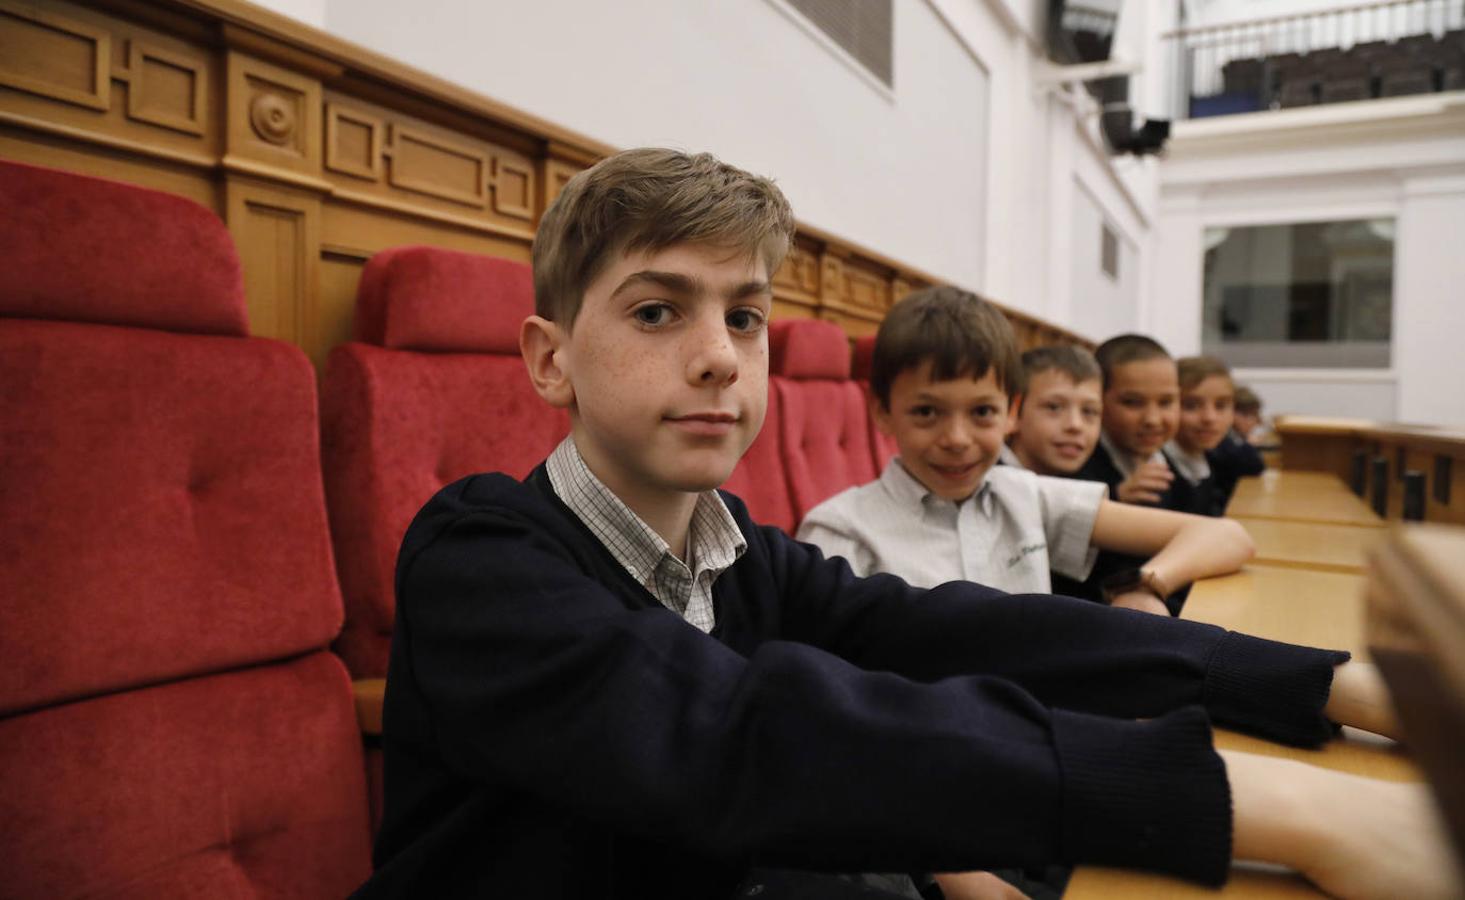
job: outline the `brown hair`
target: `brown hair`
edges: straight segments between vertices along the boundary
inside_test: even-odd
[[[894,305],[884,319],[877,334],[871,366],[871,392],[888,409],[891,386],[899,374],[929,361],[933,380],[949,380],[965,375],[979,379],[992,369],[998,383],[1010,396],[1022,386],[1022,368],[1016,338],[1009,322],[997,308],[971,293],[948,285],[915,291]]]
[[[1224,362],[1214,357],[1206,356],[1183,357],[1177,361],[1179,385],[1182,391],[1192,390],[1207,378],[1214,376],[1224,376],[1229,382],[1231,378],[1229,369]]]
[[[1075,384],[1090,380],[1102,381],[1102,372],[1093,354],[1084,347],[1071,345],[1049,345],[1032,348],[1022,353],[1021,357],[1024,379],[1022,391],[1026,391],[1032,377],[1043,372],[1058,371],[1068,375]]]
[[[1259,414],[1262,406],[1261,398],[1250,388],[1245,386],[1237,386],[1235,390],[1235,399],[1232,407],[1238,412],[1243,413]]]
[[[569,328],[578,314],[586,288],[617,254],[639,251],[656,251],[685,242],[703,243],[757,255],[767,264],[769,277],[779,267],[791,244],[795,225],[789,202],[772,182],[721,162],[708,153],[691,155],[670,149],[640,148],[615,154],[573,177],[543,215],[532,249],[536,314]]]
[[[1137,334],[1129,333],[1113,337],[1100,344],[1094,354],[1102,372],[1104,389],[1110,386],[1115,368],[1124,364],[1158,358],[1171,359],[1170,355],[1161,344],[1151,338]]]

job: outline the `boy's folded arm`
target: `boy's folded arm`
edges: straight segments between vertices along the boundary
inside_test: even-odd
[[[1128,718],[1156,716],[1189,704],[1203,704],[1216,721],[1288,743],[1317,744],[1331,737],[1334,729],[1323,713],[1334,668],[1349,657],[1346,653],[1290,645],[1226,631],[1211,625],[1111,608],[1085,601],[1046,595],[1010,595],[968,582],[951,582],[927,591],[915,590],[891,575],[856,579],[840,559],[824,560],[815,549],[767,534],[775,565],[787,570],[780,583],[791,586],[782,599],[791,636],[820,646],[866,669],[895,671],[925,681],[966,673],[986,674],[1016,681],[1046,705]]]
[[[619,829],[677,843],[711,854],[852,868],[959,869],[1060,859],[1152,867],[1210,881],[1224,866],[1225,842],[1181,826],[1196,809],[1225,819],[1225,783],[1221,771],[1195,788],[1194,770],[1215,756],[1194,712],[1095,731],[1064,713],[1050,713],[1014,684],[975,676],[926,685],[888,673],[866,672],[814,647],[768,640],[746,658],[662,609],[628,610],[620,599],[581,571],[569,553],[512,516],[472,515],[447,528],[403,567],[398,641],[403,641],[388,687],[387,739],[427,747],[462,777],[511,785]],[[1076,810],[1098,814],[1118,797],[1136,797],[1101,835],[1073,829],[1064,817]],[[1180,760],[1174,772],[1121,762],[1113,751],[1117,740],[1134,759]],[[417,714],[393,717],[394,702],[421,707]],[[1184,810],[1170,799],[1183,789],[1194,801]],[[1176,837],[1154,845],[1156,831]]]
[[[1101,549],[1152,558],[1146,568],[1155,572],[1172,591],[1199,579],[1237,571],[1255,554],[1254,542],[1242,526],[1235,520],[1109,502],[1101,504],[1095,519],[1092,542]]]

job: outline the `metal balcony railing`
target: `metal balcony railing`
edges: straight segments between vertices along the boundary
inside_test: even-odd
[[[1465,89],[1465,0],[1388,0],[1369,4],[1242,22],[1180,29],[1165,36],[1176,75],[1173,115],[1178,118],[1211,116],[1451,90]]]

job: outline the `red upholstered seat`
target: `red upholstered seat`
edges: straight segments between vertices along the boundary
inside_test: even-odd
[[[800,519],[814,506],[846,488],[872,481],[877,475],[869,435],[868,414],[861,388],[851,380],[851,350],[843,330],[833,323],[816,320],[794,320],[777,323],[770,333],[771,373],[770,393],[777,393],[779,438],[796,519]]]
[[[181,197],[0,161],[0,535],[0,846],[6,897],[324,897],[345,895],[369,873],[369,831],[360,738],[346,671],[326,648],[342,622],[321,489],[313,372],[302,352],[284,343],[248,337],[239,264],[227,232],[216,216]]]
[[[760,524],[775,525],[792,535],[798,524],[784,464],[780,433],[779,396],[770,383],[767,409],[763,428],[722,487],[744,501],[754,521]]]
[[[522,263],[427,247],[403,247],[380,252],[369,261],[360,282],[354,341],[332,350],[322,382],[322,450],[337,565],[346,608],[346,624],[336,647],[356,677],[385,676],[395,609],[393,574],[401,538],[416,511],[442,486],[469,474],[499,470],[523,478],[568,432],[568,414],[551,408],[534,392],[518,350],[518,326],[534,310],[530,269]]]
[[[875,335],[858,337],[854,342],[852,361],[852,374],[854,379],[861,387],[867,398],[867,413],[870,394],[870,382],[875,342]],[[877,472],[883,471],[888,462],[898,455],[898,447],[894,439],[880,430],[872,415],[868,417],[870,440]]]

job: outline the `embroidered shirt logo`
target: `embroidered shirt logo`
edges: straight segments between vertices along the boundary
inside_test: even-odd
[[[1019,564],[1024,558],[1033,553],[1043,551],[1047,548],[1045,543],[1026,544],[1018,548],[1017,552],[1008,559],[1006,564],[1009,569]]]

